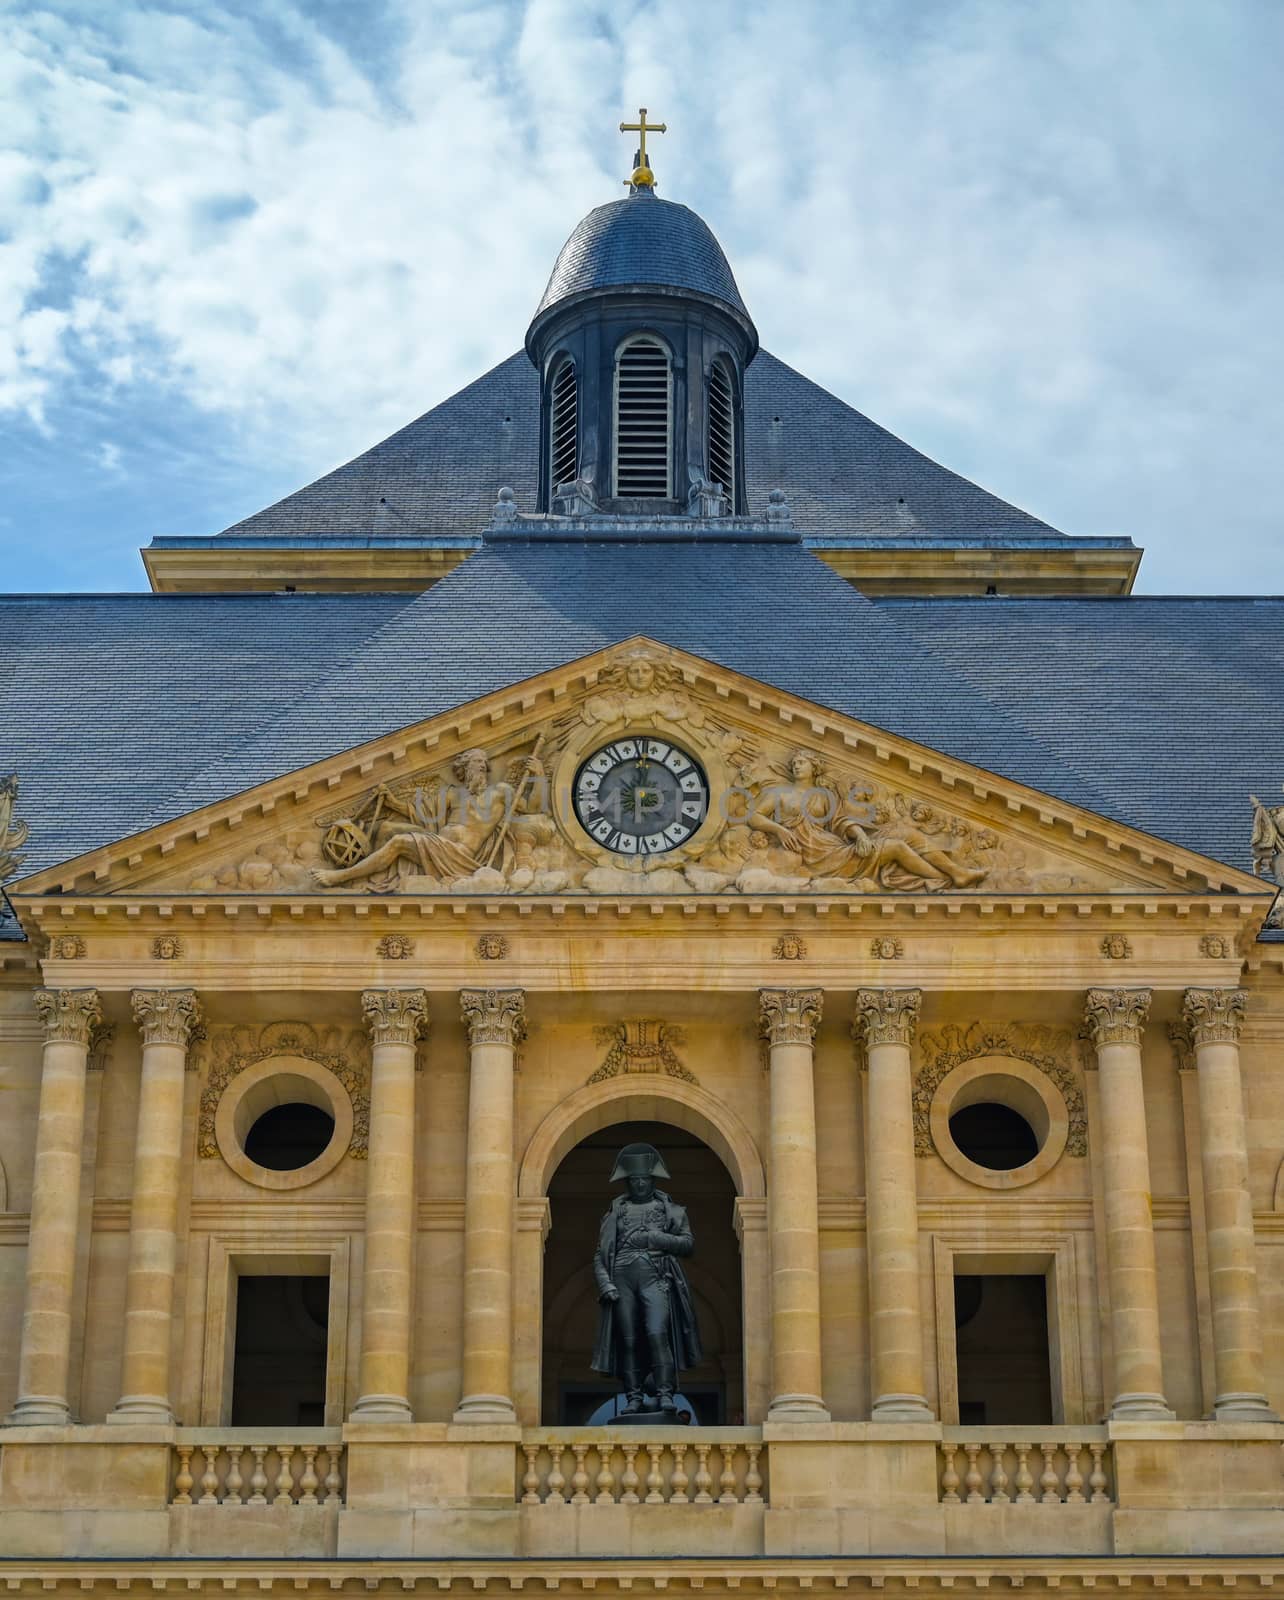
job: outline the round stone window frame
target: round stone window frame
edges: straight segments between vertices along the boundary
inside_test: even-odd
[[[966,1181],[983,1188],[1004,1191],[1023,1187],[1045,1176],[1064,1155],[1070,1128],[1070,1113],[1060,1089],[1047,1075],[1025,1061],[1001,1055],[988,1055],[970,1059],[951,1070],[936,1087],[929,1108],[930,1129],[935,1148],[947,1166]],[[955,1142],[949,1128],[950,1118],[961,1109],[977,1103],[1000,1103],[1028,1121],[1040,1145],[1036,1155],[1020,1167],[1004,1170],[986,1168],[967,1157]]]
[[[352,1100],[342,1082],[326,1068],[304,1057],[284,1054],[263,1060],[239,1072],[224,1089],[215,1116],[215,1136],[222,1158],[236,1174],[258,1187],[275,1191],[296,1191],[310,1186],[333,1171],[349,1151],[355,1126]],[[319,1107],[334,1119],[334,1131],[324,1151],[306,1165],[292,1170],[273,1170],[251,1160],[245,1153],[244,1140],[257,1118],[275,1105],[305,1103]]]

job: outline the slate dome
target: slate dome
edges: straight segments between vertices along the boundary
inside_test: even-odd
[[[746,325],[756,349],[756,332],[722,248],[708,225],[690,207],[641,191],[597,207],[581,220],[561,249],[527,335],[528,349],[533,331],[548,312],[567,301],[630,287],[684,291],[720,303]]]

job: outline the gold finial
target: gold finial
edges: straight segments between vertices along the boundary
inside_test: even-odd
[[[655,185],[655,175],[647,163],[646,136],[648,132],[664,134],[668,129],[665,123],[647,124],[647,108],[640,107],[638,122],[631,124],[621,121],[619,128],[621,132],[638,132],[640,136],[639,145],[635,161],[635,167],[630,179],[625,181],[634,189],[653,189]]]

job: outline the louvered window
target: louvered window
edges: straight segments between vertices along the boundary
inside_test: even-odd
[[[641,338],[632,340],[620,351],[616,371],[615,400],[615,490],[617,496],[668,498],[671,494],[670,444],[671,424],[671,377],[668,353],[656,340]]]
[[[712,366],[708,387],[707,450],[708,472],[710,480],[723,486],[733,508],[735,503],[735,415],[733,382],[726,363],[719,358]]]
[[[578,386],[575,365],[570,359],[564,359],[557,368],[551,387],[550,426],[550,481],[553,491],[560,485],[572,483],[578,475]]]

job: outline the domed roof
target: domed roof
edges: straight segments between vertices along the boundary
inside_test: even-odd
[[[690,207],[659,199],[648,190],[638,190],[625,198],[599,206],[582,219],[560,251],[532,322],[532,329],[551,308],[568,299],[624,288],[655,287],[685,291],[723,303],[753,330],[753,324],[722,249],[708,225]]]

